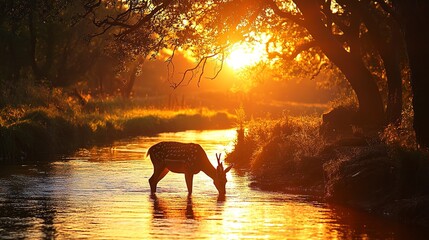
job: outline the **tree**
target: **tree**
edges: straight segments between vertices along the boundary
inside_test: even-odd
[[[132,89],[142,65],[147,58],[155,58],[160,51],[169,45],[173,45],[171,38],[172,33],[170,30],[174,24],[180,24],[180,12],[173,9],[180,5],[175,1],[170,0],[164,1],[99,1],[90,0],[85,2],[86,18],[91,20],[96,27],[100,28],[91,37],[95,39],[108,35],[113,37],[113,41],[108,46],[109,57],[117,60],[120,64],[116,73],[122,79],[120,89],[123,97],[127,98],[131,95]]]
[[[333,15],[331,8],[331,4],[325,5],[320,1],[293,1],[297,9],[297,13],[286,12],[278,7],[277,2],[271,1],[269,5],[274,12],[281,17],[290,19],[307,30],[315,44],[312,46],[318,46],[325,55],[339,68],[346,78],[357,95],[359,106],[362,124],[379,126],[383,122],[384,114],[384,109],[380,93],[371,73],[365,65],[360,54],[360,47],[356,42],[356,37],[350,37],[347,35],[359,34],[358,29],[350,29],[358,26],[352,20],[356,19],[348,19],[348,25],[335,25],[338,29],[342,26],[347,26],[348,29],[339,29],[342,31],[333,31],[334,22],[331,21]],[[339,37],[344,34],[345,40],[340,41]]]
[[[429,106],[429,82],[428,84],[429,76],[428,70],[429,64],[429,48],[428,44],[429,40],[429,17],[426,12],[429,11],[429,2],[421,0],[404,1],[402,0],[392,0],[394,8],[393,12],[397,14],[399,19],[406,44],[407,51],[411,73],[411,83],[413,95],[414,123],[413,125],[415,130],[417,142],[423,147],[428,148],[429,146],[429,111],[427,110]]]
[[[20,80],[29,81],[33,79],[38,84],[45,84],[51,87],[63,87],[72,84],[81,79],[84,74],[91,68],[94,58],[98,55],[100,42],[90,47],[91,42],[84,37],[96,28],[87,22],[77,20],[83,9],[82,5],[65,0],[55,1],[21,1],[4,1],[0,7],[3,12],[1,20],[2,40],[2,55],[0,61],[4,62],[5,70],[4,81],[16,81]]]
[[[354,20],[359,22],[365,30],[360,32],[361,36],[355,35],[356,38],[361,38],[363,42],[361,46],[361,54],[364,59],[369,57],[375,60],[378,58],[382,61],[377,64],[367,64],[367,68],[371,70],[372,74],[385,72],[385,81],[387,81],[387,97],[386,102],[387,104],[386,115],[388,123],[393,123],[397,124],[401,121],[402,105],[402,86],[401,65],[405,58],[404,51],[403,42],[400,37],[399,26],[392,16],[382,7],[383,5],[367,0],[363,1],[351,1],[337,0],[342,8],[347,10]],[[379,67],[379,69],[374,69],[374,65]]]
[[[277,26],[277,31],[285,31],[292,26],[298,26],[299,35],[304,37],[289,56],[297,56],[298,50],[303,51],[315,48],[317,53],[322,53],[339,68],[355,92],[359,103],[360,123],[364,126],[377,128],[386,122],[385,109],[376,75],[388,84],[387,113],[389,122],[397,122],[401,117],[402,93],[400,59],[395,53],[402,43],[393,41],[398,34],[392,17],[384,9],[385,2],[370,1],[294,0],[277,1],[273,0],[266,1],[258,0],[249,1],[239,0],[189,1],[144,1],[137,3],[126,1],[129,6],[125,11],[112,18],[102,21],[104,29],[118,28],[118,40],[130,39],[126,42],[135,42],[131,37],[138,37],[134,32],[141,31],[142,25],[154,32],[159,32],[164,45],[173,48],[181,47],[194,50],[201,60],[197,65],[203,72],[207,57],[222,56],[227,47],[237,41],[252,41],[252,35],[259,31],[273,31],[273,26]],[[137,18],[129,22],[129,16],[137,14]],[[382,25],[387,23],[387,27]]]
[[[257,1],[253,4],[260,17],[253,20],[257,25],[249,30],[249,23],[239,23],[229,28],[237,29],[236,25],[248,32],[263,29],[272,32],[275,28],[277,36],[281,31],[291,33],[288,29],[294,28],[292,35],[301,39],[297,41],[290,37],[286,39],[277,38],[273,41],[279,41],[290,45],[291,40],[297,42],[289,54],[281,53],[281,58],[295,57],[302,51],[318,48],[332,62],[339,68],[351,85],[358,98],[361,116],[361,124],[378,126],[385,121],[383,102],[375,79],[375,71],[386,71],[389,92],[387,102],[388,122],[397,122],[401,115],[402,99],[401,74],[399,57],[395,56],[398,51],[400,43],[392,41],[398,34],[390,16],[379,9],[379,5],[374,4],[370,1],[296,1]],[[243,1],[226,1],[230,6],[234,2],[247,11],[250,9],[243,7]],[[235,18],[244,15],[238,12],[234,12],[228,17]],[[320,71],[320,67],[325,65],[322,60],[316,69],[316,73]],[[316,50],[311,52],[318,54],[321,60],[320,52]],[[225,8],[219,7],[217,11],[222,12]],[[282,50],[289,49],[283,43]],[[387,27],[383,27],[383,23],[389,23]],[[252,20],[249,16],[244,22]],[[375,62],[378,57],[381,61]]]

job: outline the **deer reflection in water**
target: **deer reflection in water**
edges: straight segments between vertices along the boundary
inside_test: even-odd
[[[151,195],[151,199],[153,200],[153,215],[154,219],[161,219],[166,218],[165,212],[165,208],[161,201],[159,199],[156,195]]]
[[[194,213],[193,206],[192,197],[188,196],[187,201],[186,211],[185,215],[187,219],[195,219],[195,215]]]
[[[151,199],[153,200],[153,218],[156,219],[164,219],[169,217],[173,217],[175,218],[185,216],[187,220],[188,219],[196,219],[196,215],[194,212],[192,197],[190,196],[187,197],[186,208],[184,208],[180,207],[179,209],[175,208],[171,208],[169,211],[167,205],[160,198],[155,195],[151,195]]]
[[[149,180],[151,190],[151,194],[155,194],[158,182],[165,177],[168,172],[171,171],[177,173],[184,173],[189,196],[192,194],[193,176],[201,171],[202,171],[208,176],[213,179],[214,184],[219,193],[219,196],[225,196],[226,193],[225,186],[227,182],[226,175],[232,167],[232,165],[224,169],[223,163],[220,162],[221,155],[216,154],[218,166],[215,168],[210,162],[205,151],[199,144],[174,142],[160,142],[150,147],[146,154],[149,155],[155,170]]]

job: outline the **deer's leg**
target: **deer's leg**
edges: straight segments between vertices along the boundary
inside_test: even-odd
[[[188,191],[188,195],[191,195],[192,194],[193,182],[193,178],[194,174],[190,173],[185,173],[185,178]]]
[[[149,181],[150,186],[152,194],[156,192],[157,183],[159,182],[160,178],[159,178],[163,172],[165,168],[161,168],[157,167],[154,166],[154,172],[150,178]],[[165,176],[164,174],[163,178]]]
[[[158,178],[158,181],[157,182],[161,181],[166,175],[169,171],[166,167],[161,173]]]

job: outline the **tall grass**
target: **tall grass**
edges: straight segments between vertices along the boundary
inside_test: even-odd
[[[371,168],[379,166],[374,162],[381,160],[375,158],[398,159],[409,159],[414,156],[419,165],[423,167],[418,159],[423,157],[416,151],[415,138],[412,128],[412,116],[410,109],[406,109],[403,115],[403,121],[398,125],[389,125],[378,135],[371,133],[364,134],[360,132],[354,136],[350,135],[338,136],[338,138],[327,139],[320,135],[320,117],[292,117],[286,115],[279,119],[264,119],[250,120],[246,125],[244,137],[237,141],[234,151],[228,155],[228,161],[235,163],[237,166],[249,169],[254,179],[258,184],[268,188],[301,187],[313,187],[317,185],[323,190],[325,180],[328,181],[328,186],[336,186],[349,176],[345,172],[348,164],[355,164],[362,159],[369,159],[364,164],[358,165],[354,173],[359,172],[359,168]],[[384,170],[374,168],[374,172],[383,172]],[[410,162],[398,164],[404,166]]]
[[[58,89],[48,90],[41,88],[45,90],[36,98],[42,101],[18,100],[9,104],[4,103],[0,111],[0,163],[19,163],[23,161],[51,159],[55,154],[71,151],[88,144],[105,144],[119,138],[141,135],[151,135],[162,132],[171,131],[179,131],[191,129],[212,129],[232,127],[234,116],[225,112],[217,112],[204,109],[194,109],[172,110],[148,108],[140,105],[131,100],[124,100],[117,98],[90,99],[85,105],[81,105],[80,100],[71,94]]]
[[[327,200],[392,217],[411,223],[415,223],[427,226],[429,217],[428,205],[429,199],[429,155],[427,151],[418,148],[412,126],[413,119],[411,106],[404,109],[402,121],[397,124],[391,124],[378,133],[361,130],[337,135],[333,138],[325,138],[319,134],[320,118],[295,118],[288,116],[275,120],[252,120],[246,123],[244,135],[237,140],[234,151],[227,156],[227,160],[237,164],[239,168],[249,170],[253,179],[253,185],[267,190],[283,191],[302,193],[320,194]]]
[[[308,184],[323,181],[323,175],[322,162],[316,157],[325,145],[323,138],[318,134],[319,118],[313,117],[292,117],[284,115],[282,118],[274,120],[251,120],[247,125],[244,139],[236,144],[235,150],[227,156],[227,160],[236,164],[240,167],[249,169],[254,179],[258,184],[271,189],[275,189],[289,187],[296,187],[300,184]]]

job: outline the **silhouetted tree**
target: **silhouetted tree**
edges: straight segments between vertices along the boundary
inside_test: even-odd
[[[0,7],[3,12],[1,24],[2,34],[2,50],[4,55],[0,56],[2,62],[6,62],[4,69],[6,73],[3,77],[7,81],[23,79],[24,80],[34,79],[38,83],[45,83],[51,86],[66,86],[78,80],[86,71],[91,65],[95,53],[94,48],[88,48],[89,42],[84,39],[85,34],[89,34],[90,30],[95,28],[90,24],[84,24],[76,20],[83,10],[82,4],[74,4],[67,0],[53,1],[46,0],[42,1],[32,1],[18,0],[16,1],[2,1]]]
[[[409,1],[399,0],[392,0],[394,7],[394,11],[398,16],[400,23],[401,21],[402,30],[406,44],[407,51],[411,73],[411,83],[413,95],[414,125],[417,141],[422,147],[429,147],[429,81],[429,74],[428,70],[429,66],[429,48],[428,44],[429,40],[429,15],[427,14],[429,10],[429,2],[422,0],[413,0]]]
[[[360,53],[361,47],[359,41],[359,19],[350,17],[344,21],[341,25],[334,22],[336,14],[332,13],[333,9],[330,2],[326,5],[324,1],[302,1],[297,0],[293,1],[300,13],[291,13],[279,8],[276,2],[271,1],[270,6],[276,14],[284,18],[292,19],[296,23],[306,29],[315,42],[315,46],[319,47],[326,56],[339,68],[346,78],[355,92],[358,99],[361,120],[364,125],[373,125],[378,126],[383,123],[384,117],[384,109],[381,96],[376,83],[373,78],[372,74],[365,64]],[[337,31],[332,31],[335,26]],[[341,40],[342,35],[346,35]]]
[[[246,1],[242,0],[188,1],[151,1],[92,1],[91,12],[99,6],[108,3],[114,6],[127,5],[123,8],[117,6],[118,14],[94,21],[103,31],[116,31],[117,40],[123,42],[134,51],[156,51],[167,46],[173,49],[179,47],[192,49],[201,59],[193,70],[203,71],[208,57],[220,56],[221,60],[227,47],[237,41],[252,41],[255,32],[270,32],[278,35],[282,32],[292,32],[295,39],[281,39],[275,36],[270,43],[284,42],[290,44],[290,40],[296,43],[289,53],[281,52],[277,54],[283,60],[296,57],[300,52],[316,53],[322,61],[314,69],[316,74],[325,67],[331,65],[324,62],[326,58],[342,72],[356,94],[359,106],[360,123],[365,126],[373,126],[378,127],[387,122],[396,123],[401,120],[402,98],[402,72],[406,63],[403,42],[398,29],[398,23],[389,10],[390,3],[386,1],[356,0],[349,1],[337,0],[306,0],[264,1],[260,0]],[[384,104],[380,84],[387,84],[387,96]],[[147,41],[156,36],[159,41],[156,45]]]
[[[386,103],[387,107],[386,112],[387,121],[390,123],[399,123],[401,119],[402,107],[402,82],[401,67],[403,62],[405,62],[404,43],[400,35],[400,30],[398,24],[388,11],[385,10],[381,5],[368,0],[362,1],[353,1],[337,0],[342,8],[347,10],[349,14],[355,18],[358,23],[363,24],[364,31],[360,31],[360,35],[355,35],[355,38],[362,38],[364,43],[361,48],[361,54],[364,59],[367,55],[373,58],[379,57],[382,62],[380,63],[381,69],[376,69],[369,67],[373,72],[381,72],[385,71],[385,77],[387,81],[387,98]],[[365,35],[368,35],[369,41],[365,41]]]

